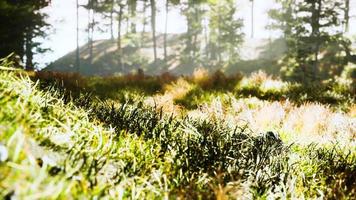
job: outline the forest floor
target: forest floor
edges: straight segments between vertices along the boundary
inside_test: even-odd
[[[157,77],[149,77],[141,74],[122,77],[88,78],[68,74],[15,72],[1,70],[0,78],[0,197],[5,199],[13,197],[20,199],[80,199],[84,198],[121,199],[261,199],[277,198],[288,199],[328,198],[333,199],[353,199],[356,195],[356,109],[354,89],[342,84],[329,83],[305,86],[299,84],[284,82],[260,72],[247,77],[239,75],[227,77],[219,73],[209,75],[203,70],[198,70],[190,77],[173,77],[167,74]]]

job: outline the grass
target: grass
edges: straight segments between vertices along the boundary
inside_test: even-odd
[[[116,184],[108,182],[107,178],[116,174],[117,170],[103,170],[119,164],[118,170],[128,171],[119,175],[122,177],[129,176],[131,171],[132,159],[138,157],[145,158],[141,162],[148,167],[152,164],[150,158],[154,157],[156,162],[155,151],[150,151],[150,141],[145,141],[140,137],[124,133],[118,139],[114,139],[114,131],[90,120],[86,112],[69,104],[64,105],[61,99],[53,98],[51,93],[45,93],[38,91],[31,81],[26,78],[19,79],[12,74],[1,72],[1,133],[1,141],[7,150],[9,157],[0,165],[2,173],[0,186],[2,198],[13,196],[20,198],[64,198],[68,197],[77,198],[88,197],[95,198],[107,195],[109,186],[116,186],[118,193],[112,196],[125,195],[123,196],[139,195],[142,191],[135,188],[147,184],[154,184],[155,180],[150,177],[156,173],[153,169],[149,168],[148,174],[139,178],[134,176],[127,179],[127,183]],[[155,191],[146,188],[153,196]],[[119,163],[110,162],[115,160]]]
[[[349,114],[319,103],[301,103],[266,100],[251,97],[239,98],[236,92],[240,90],[237,85],[246,82],[260,82],[257,90],[269,91],[273,88],[286,94],[284,84],[260,74],[247,79],[239,77],[228,79],[237,81],[226,89],[207,84],[215,80],[228,80],[218,73],[209,78],[202,72],[196,72],[193,77],[177,78],[150,77],[132,78],[132,82],[122,78],[112,80],[115,86],[97,84],[104,80],[98,79],[90,87],[86,79],[73,75],[71,84],[65,81],[57,82],[64,76],[51,80],[42,76],[42,82],[32,82],[26,73],[3,70],[0,74],[0,194],[0,198],[61,199],[99,198],[106,199],[217,199],[234,198],[247,199],[290,198],[295,199],[308,198],[352,199],[356,194],[355,188],[356,160],[354,117]],[[146,83],[147,79],[153,81],[156,89],[148,91],[139,87],[135,95],[129,88]],[[111,96],[110,100],[103,100],[104,96],[92,88],[106,89],[110,87]],[[47,87],[49,82],[58,84],[53,87]],[[84,95],[83,92],[92,92],[92,95]],[[115,96],[122,91],[121,97]]]
[[[210,74],[205,69],[198,69],[190,76],[180,77],[176,77],[167,73],[157,76],[147,76],[141,71],[123,76],[97,77],[85,77],[70,73],[46,72],[39,72],[35,73],[31,76],[34,81],[39,80],[44,87],[55,84],[71,92],[73,97],[83,93],[91,93],[99,98],[104,100],[109,99],[123,101],[128,100],[130,96],[164,96],[165,101],[175,102],[180,105],[189,109],[197,108],[202,102],[210,101],[210,96],[215,96],[220,93],[232,93],[238,98],[246,98],[255,97],[262,100],[273,101],[290,101],[298,105],[301,105],[307,102],[314,102],[332,106],[335,110],[350,111],[356,100],[355,95],[354,80],[349,78],[339,77],[333,80],[323,82],[303,84],[283,81],[278,78],[270,76],[261,71],[253,73],[249,76],[244,76],[238,72],[234,75],[226,76],[220,71]]]

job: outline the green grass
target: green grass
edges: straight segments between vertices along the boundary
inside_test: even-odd
[[[39,91],[28,78],[20,78],[6,72],[1,72],[0,86],[1,90],[1,109],[0,113],[1,131],[1,141],[8,151],[9,156],[6,162],[2,162],[0,166],[2,172],[0,185],[2,197],[14,195],[20,198],[65,198],[69,196],[73,198],[106,196],[109,188],[115,188],[114,196],[125,195],[123,196],[142,195],[143,190],[145,195],[159,196],[164,194],[158,184],[157,180],[151,178],[164,169],[164,162],[156,156],[157,150],[151,148],[151,142],[145,140],[141,137],[123,132],[121,136],[116,138],[113,130],[106,128],[89,118],[85,111],[76,107],[70,103],[65,105],[61,99],[54,98],[55,94]],[[117,176],[114,181],[126,180],[118,183],[112,183],[106,180],[112,176]],[[134,175],[138,170],[142,172],[143,176]],[[114,166],[118,167],[114,170],[103,170]],[[143,185],[152,185],[154,190]]]
[[[239,127],[217,118],[200,119],[186,116],[176,116],[164,112],[159,106],[155,107],[146,106],[135,94],[122,100],[132,99],[125,102],[104,101],[85,95],[70,96],[70,94],[58,89],[40,89],[39,84],[32,81],[23,73],[0,71],[0,150],[0,198],[67,199],[95,198],[112,199],[175,199],[179,197],[186,199],[197,199],[248,198],[314,198],[318,197],[351,199],[356,195],[355,186],[356,159],[354,146],[343,146],[335,144],[305,146],[291,143],[287,140],[282,140],[278,134],[273,132],[257,133],[251,132],[245,127]],[[204,97],[208,102],[210,97]]]
[[[208,102],[216,96],[222,96],[227,93],[231,93],[238,98],[246,98],[255,97],[261,100],[266,100],[271,102],[278,101],[290,101],[297,105],[302,105],[307,102],[312,102],[332,106],[334,110],[341,110],[347,112],[356,101],[354,79],[347,77],[338,77],[334,80],[304,84],[293,82],[287,82],[271,76],[262,71],[255,72],[248,76],[243,76],[240,72],[233,75],[227,76],[220,71],[210,74],[206,71],[202,69],[197,69],[191,76],[181,77],[179,78],[167,73],[159,76],[147,76],[142,73],[130,74],[123,76],[97,77],[85,77],[70,73],[42,72],[38,72],[31,76],[33,81],[40,80],[41,88],[45,88],[49,85],[56,85],[61,89],[65,88],[73,97],[77,97],[82,93],[89,93],[103,100],[109,99],[122,102],[139,97],[145,97],[165,94],[167,92],[178,91],[182,88],[193,88],[185,94],[179,95],[173,99],[175,103],[189,110],[196,108],[203,103]]]

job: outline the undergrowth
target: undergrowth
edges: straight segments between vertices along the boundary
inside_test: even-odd
[[[186,199],[245,198],[337,198],[352,199],[355,195],[355,169],[356,165],[355,148],[333,144],[329,146],[292,144],[280,137],[278,133],[266,131],[262,133],[249,131],[247,127],[233,125],[223,119],[215,118],[192,118],[187,115],[175,116],[164,112],[160,106],[148,106],[136,96],[124,98],[125,102],[105,101],[87,95],[53,87],[42,90],[26,76],[15,72],[0,71],[0,172],[0,198],[65,199],[91,198],[116,199],[170,199],[181,198]]]
[[[179,91],[182,88],[187,87],[191,89],[177,96],[173,96],[175,103],[189,109],[193,109],[198,107],[202,103],[210,100],[211,96],[215,96],[220,93],[231,93],[238,98],[246,98],[255,97],[262,100],[275,101],[283,101],[287,100],[293,102],[297,105],[301,105],[307,102],[314,102],[332,106],[337,110],[348,111],[351,106],[356,102],[354,81],[340,79],[321,82],[313,82],[304,84],[292,82],[286,82],[274,77],[268,75],[261,71],[253,73],[249,76],[245,76],[239,73],[228,76],[219,71],[211,74],[204,70],[198,68],[191,76],[177,77],[166,73],[159,76],[147,76],[142,73],[130,74],[123,76],[97,77],[86,77],[71,73],[45,72],[38,72],[30,76],[35,80],[41,80],[40,84],[46,87],[49,85],[57,84],[69,91],[75,96],[81,93],[90,93],[104,100],[108,99],[124,101],[128,99],[127,95],[144,96],[152,96],[158,94],[162,95],[173,90]]]

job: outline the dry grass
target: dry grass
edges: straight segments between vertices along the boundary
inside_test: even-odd
[[[293,142],[308,144],[313,142],[324,143],[333,143],[337,141],[345,142],[356,145],[354,143],[356,136],[356,120],[353,116],[346,113],[332,111],[328,106],[316,103],[306,103],[300,106],[295,105],[289,102],[274,102],[262,101],[255,98],[241,99],[237,99],[229,95],[229,103],[223,103],[220,97],[215,98],[209,103],[204,104],[200,108],[188,112],[191,117],[201,118],[202,117],[223,119],[231,124],[242,126],[247,126],[254,132],[263,132],[267,130],[275,131],[282,134]]]
[[[353,103],[347,113],[336,111],[328,105],[317,103],[310,103],[295,104],[289,100],[279,101],[265,101],[254,97],[244,98],[236,98],[233,93],[226,92],[219,96],[209,96],[208,101],[199,104],[197,109],[189,110],[180,105],[176,104],[176,100],[185,99],[190,92],[203,88],[203,92],[216,86],[211,85],[216,82],[224,83],[234,77],[227,77],[217,72],[211,75],[204,69],[196,69],[191,77],[182,77],[175,79],[168,74],[162,76],[158,79],[163,89],[158,93],[145,97],[145,104],[163,109],[165,113],[172,113],[176,116],[180,116],[188,113],[192,118],[211,119],[223,119],[233,125],[248,127],[253,133],[264,132],[268,130],[277,132],[294,142],[306,144],[314,142],[331,143],[337,141],[352,143],[356,136],[356,118],[355,120],[356,107]],[[254,86],[259,87],[262,92],[273,91],[283,92],[289,85],[277,78],[273,78],[260,70],[248,77],[243,78],[239,85],[241,87],[247,87]],[[121,78],[138,82],[140,77],[137,75],[130,75]],[[112,77],[114,82],[120,79]],[[240,80],[235,77],[235,81]]]
[[[356,104],[352,105],[349,109],[349,113],[348,113],[350,116],[355,118],[356,116]]]

